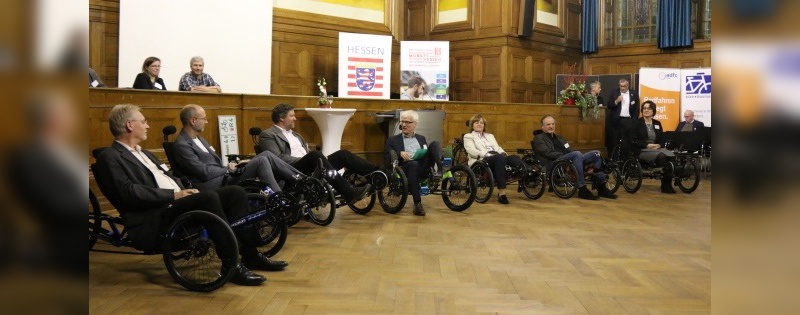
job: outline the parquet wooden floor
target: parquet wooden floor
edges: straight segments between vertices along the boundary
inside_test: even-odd
[[[587,201],[576,198],[562,200],[549,192],[534,202],[515,192],[510,194],[511,205],[498,204],[495,197],[487,204],[475,204],[463,213],[447,210],[439,196],[422,197],[428,216],[413,217],[410,204],[396,216],[385,213],[377,206],[368,216],[357,215],[347,208],[339,208],[336,219],[328,228],[302,222],[291,229],[287,246],[275,257],[291,264],[284,272],[263,272],[269,281],[258,287],[246,287],[229,284],[212,293],[188,292],[171,280],[159,256],[126,255],[90,252],[89,310],[96,314],[184,313],[311,314],[325,313],[352,314],[677,314],[710,313],[711,269],[711,181],[705,179],[694,194],[665,195],[658,191],[658,181],[645,179],[643,189],[632,195],[620,190],[618,200]]]

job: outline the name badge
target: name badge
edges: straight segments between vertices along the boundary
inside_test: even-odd
[[[565,143],[564,146],[565,148],[569,148],[569,146],[570,148],[569,143]]]
[[[99,82],[96,80],[93,81],[89,84],[93,87],[95,87],[99,86]]]
[[[159,167],[164,171],[169,171],[169,168],[165,165],[167,164],[161,164]]]
[[[422,147],[423,149],[427,149],[427,145],[423,145]]]
[[[156,82],[155,84],[154,82],[154,86],[158,89],[162,89],[162,85],[160,83]]]
[[[631,101],[630,104],[633,105],[635,104],[635,101]]]
[[[659,128],[660,130],[660,126],[659,125],[655,125],[654,128],[658,130]]]
[[[214,150],[213,146],[209,146],[209,149],[213,152],[215,152],[215,148]]]

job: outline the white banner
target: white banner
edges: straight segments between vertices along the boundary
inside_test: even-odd
[[[699,68],[695,69],[681,69],[681,81],[683,84],[681,95],[681,115],[687,110],[692,110],[694,113],[694,119],[703,123],[707,127],[711,127],[711,68]]]
[[[339,81],[338,93],[340,97],[389,99],[390,95],[391,61],[391,54],[392,36],[387,36],[347,33],[339,32]]]
[[[680,121],[680,98],[681,92],[680,69],[668,68],[641,68],[639,71],[639,96],[642,103],[649,100],[656,104],[656,110],[654,118],[661,122],[665,130],[673,130]],[[633,115],[639,115],[639,113],[630,113]],[[641,103],[638,108],[641,109]]]
[[[399,94],[407,96],[400,99],[412,99],[444,101],[448,101],[449,81],[449,42],[443,41],[402,41],[400,45],[401,71],[401,81]],[[408,82],[410,78],[418,77],[422,79],[425,86],[424,90],[418,88],[409,90]],[[413,82],[420,82],[416,78]]]
[[[224,166],[228,164],[227,155],[232,154],[239,154],[239,149],[238,134],[237,132],[238,128],[235,115],[218,115],[218,126],[220,138],[220,155]]]

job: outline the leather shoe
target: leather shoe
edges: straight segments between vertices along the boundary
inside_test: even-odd
[[[590,200],[597,200],[599,197],[591,193],[586,187],[587,186],[583,186],[579,188],[578,195],[579,198]]]
[[[509,201],[506,195],[500,195],[498,199],[499,203],[504,204],[509,204]]]
[[[230,280],[232,283],[245,286],[254,286],[259,285],[266,281],[266,278],[251,271],[244,266],[240,262],[237,266]]]
[[[426,214],[421,202],[418,202],[414,204],[413,214],[419,216],[425,216]]]
[[[603,183],[598,186],[598,196],[601,197],[611,199],[617,199],[618,197],[617,195],[613,193],[606,187],[606,183]]]
[[[242,264],[248,268],[256,270],[273,271],[281,271],[285,269],[288,265],[288,263],[284,261],[274,261],[260,253],[254,255],[246,257],[242,257]]]

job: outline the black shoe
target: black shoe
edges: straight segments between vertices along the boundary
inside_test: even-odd
[[[498,199],[499,203],[504,204],[509,204],[509,201],[506,195],[500,195]]]
[[[419,216],[425,216],[426,214],[421,202],[416,202],[414,205],[413,214]]]
[[[618,197],[617,195],[613,193],[606,187],[606,183],[603,183],[598,185],[598,196],[601,197],[611,199],[617,199]]]
[[[672,183],[672,178],[666,178],[662,179],[661,187],[661,191],[662,193],[671,194],[675,194],[676,192],[673,187],[671,181]]]
[[[371,184],[366,184],[363,186],[357,187],[353,187],[353,189],[352,196],[347,200],[348,204],[352,204],[366,197],[369,193],[371,188]]]
[[[246,286],[254,286],[259,285],[266,281],[266,278],[251,271],[244,266],[240,263],[237,267],[229,281],[235,284]]]
[[[284,261],[274,261],[260,253],[259,254],[244,256],[242,258],[242,264],[249,269],[269,271],[281,271],[285,269],[288,265],[288,263]]]
[[[591,193],[586,187],[587,186],[583,186],[579,188],[578,195],[579,198],[590,200],[596,200],[600,198]]]

